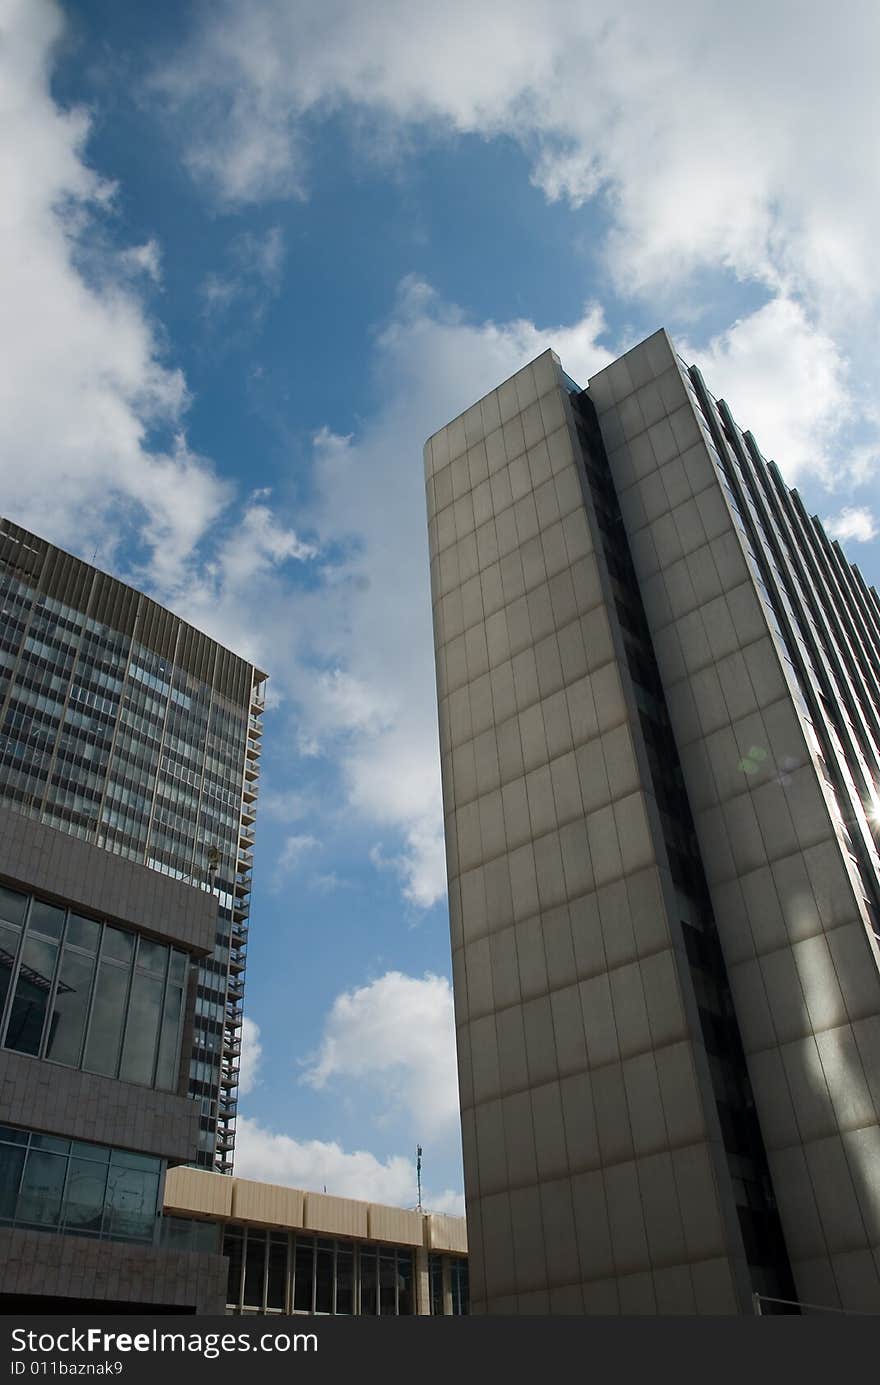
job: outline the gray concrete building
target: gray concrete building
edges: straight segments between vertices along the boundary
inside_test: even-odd
[[[880,868],[877,851],[880,763],[880,601],[780,476],[661,330],[578,388],[550,350],[428,439],[425,460],[472,1305],[480,1313],[744,1314],[787,1310],[776,1299],[853,1312],[880,1312]]]
[[[213,894],[217,921],[213,944],[200,961],[187,1088],[200,1109],[198,1164],[227,1173],[232,1169],[265,674],[135,590],[6,519],[0,518],[0,800],[28,818]]]

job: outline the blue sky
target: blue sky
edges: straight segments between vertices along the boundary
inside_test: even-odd
[[[871,581],[878,581],[878,163],[865,135],[877,118],[877,8],[843,3],[833,31],[808,21],[803,3],[722,11],[694,0],[617,5],[556,0],[448,0],[429,9],[399,0],[263,0],[121,5],[112,0],[0,0],[0,237],[2,245],[0,452],[4,512],[135,583],[271,672],[247,997],[250,1040],[237,1172],[404,1204],[415,1203],[414,1146],[423,1144],[428,1203],[456,1210],[461,1193],[421,455],[423,438],[550,344],[580,380],[661,324],[837,534]]]

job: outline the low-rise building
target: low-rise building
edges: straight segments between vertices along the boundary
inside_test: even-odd
[[[168,1171],[160,1243],[169,1250],[225,1256],[228,1263],[226,1312],[230,1314],[325,1314],[375,1316],[468,1314],[467,1230],[463,1218],[402,1209],[180,1167]]]

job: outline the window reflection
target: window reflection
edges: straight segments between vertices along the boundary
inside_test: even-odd
[[[38,1053],[50,995],[58,949],[57,943],[35,936],[27,935],[22,948],[15,991],[13,996],[5,1043],[7,1047],[23,1053],[34,1055]]]
[[[187,954],[157,942],[2,887],[0,891],[0,1032],[3,1047],[139,1084],[173,1090],[177,1087],[187,971]]]
[[[0,1223],[23,1225],[68,1233],[124,1240],[151,1242],[155,1236],[162,1165],[161,1159],[0,1126]]]

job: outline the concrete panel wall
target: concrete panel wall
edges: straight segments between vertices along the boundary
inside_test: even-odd
[[[202,956],[214,948],[217,914],[217,896],[171,878],[26,817],[12,809],[0,805],[0,879],[24,890],[33,889],[92,914],[128,925]]]
[[[227,1262],[223,1256],[203,1253],[179,1252],[153,1247],[0,1227],[0,1294],[31,1295],[48,1299],[44,1312],[52,1312],[52,1298],[78,1298],[130,1303],[135,1314],[142,1305],[159,1305],[187,1309],[202,1315],[221,1315],[225,1313]]]
[[[713,444],[664,332],[658,333],[589,382],[629,536],[695,819],[798,1292],[806,1302],[880,1312],[880,972],[877,949],[829,794],[795,702],[795,686],[746,562],[742,542],[717,471]]]
[[[422,1213],[415,1211],[370,1204],[368,1215],[368,1232],[371,1239],[401,1245],[424,1246],[424,1218]]]
[[[233,1184],[231,1215],[235,1220],[294,1229],[303,1227],[304,1203],[305,1194],[298,1190],[246,1180],[234,1179],[221,1175],[207,1175]]]
[[[741,1240],[719,1182],[717,1126],[711,1128],[694,1049],[695,1008],[683,988],[657,850],[656,810],[650,804],[602,574],[585,502],[571,410],[554,354],[548,352],[428,440],[425,455],[448,875],[473,1311],[499,1313],[735,1313],[747,1307]]]
[[[356,1238],[366,1238],[368,1234],[368,1204],[329,1195],[306,1192],[303,1216],[303,1225],[310,1230],[329,1235],[340,1235]]]
[[[169,1215],[198,1216],[285,1229],[361,1237],[391,1244],[416,1246],[459,1254],[468,1253],[465,1219],[310,1193],[301,1190],[230,1177],[192,1168],[178,1167],[168,1171],[164,1194],[164,1212]]]
[[[164,1187],[164,1210],[166,1214],[200,1215],[210,1218],[230,1219],[233,1214],[233,1191],[237,1181],[230,1177],[186,1166],[179,1166],[168,1170]]]
[[[438,1214],[430,1214],[427,1223],[427,1236],[428,1248],[433,1251],[446,1251],[458,1254],[467,1254],[468,1249],[466,1220],[461,1217],[451,1217]]]
[[[32,1057],[7,1050],[0,1050],[0,1122],[36,1131],[183,1161],[193,1159],[198,1143],[198,1106],[188,1098],[41,1061]]]

